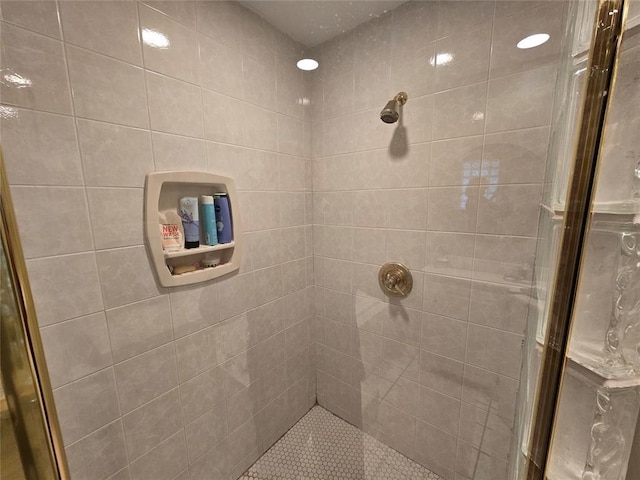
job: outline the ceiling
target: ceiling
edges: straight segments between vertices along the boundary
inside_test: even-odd
[[[408,0],[357,0],[353,1],[319,0],[242,0],[241,3],[259,14],[271,24],[308,48],[316,46],[369,20],[406,2]]]

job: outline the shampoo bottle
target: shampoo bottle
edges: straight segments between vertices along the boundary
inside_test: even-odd
[[[214,200],[213,196],[202,195],[200,198],[200,203],[202,211],[202,218],[201,225],[202,223],[203,243],[206,245],[214,245],[218,244],[216,221],[216,216],[214,206]]]
[[[231,216],[230,207],[227,194],[225,193],[216,193],[214,199],[214,203],[216,215],[218,240],[221,244],[233,242],[233,231],[231,221]]]
[[[180,215],[184,229],[185,241],[185,248],[195,248],[199,247],[200,233],[198,207],[198,201],[197,197],[184,197],[180,199]]]

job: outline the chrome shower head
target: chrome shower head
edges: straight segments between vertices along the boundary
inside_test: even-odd
[[[380,113],[380,117],[383,122],[391,124],[396,122],[399,118],[399,107],[405,104],[408,98],[406,92],[399,92],[393,99],[388,102]]]

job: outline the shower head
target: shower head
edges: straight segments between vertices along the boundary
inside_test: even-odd
[[[380,117],[383,122],[391,124],[396,122],[399,118],[399,107],[405,104],[408,98],[406,92],[399,92],[393,99],[388,102],[380,113]]]

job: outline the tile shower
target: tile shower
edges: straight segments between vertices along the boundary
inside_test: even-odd
[[[321,68],[305,74],[294,67],[304,49],[253,13],[234,2],[26,2],[0,1],[2,66],[32,81],[27,89],[2,84],[2,144],[73,479],[236,479],[316,403],[446,479],[506,478],[525,317],[527,312],[559,42],[565,6],[563,2],[410,2],[312,50]],[[198,170],[234,177],[239,191],[246,249],[240,273],[198,287],[163,289],[156,284],[143,243],[142,188],[147,171]],[[376,283],[379,265],[391,260],[404,262],[414,273],[414,291],[405,300],[387,300]],[[396,125],[379,122],[380,108],[401,89],[410,96]],[[512,46],[527,32],[543,28],[552,35],[548,44],[514,56]],[[171,45],[153,45],[153,32],[163,33]]]

